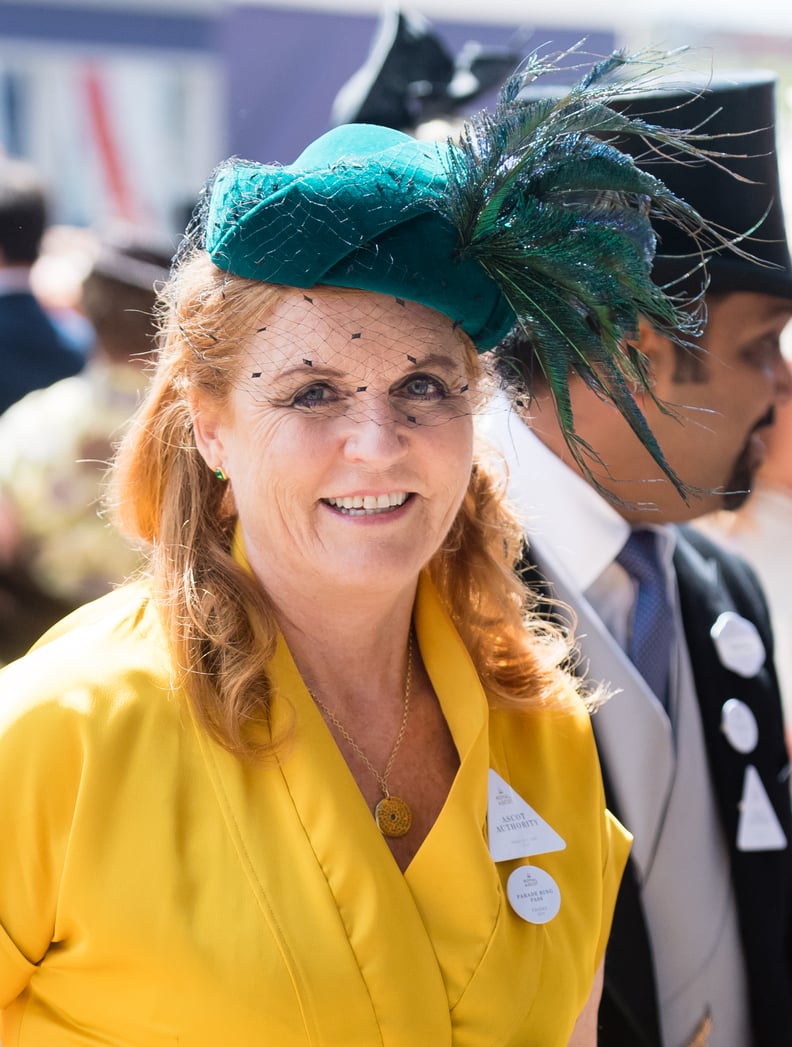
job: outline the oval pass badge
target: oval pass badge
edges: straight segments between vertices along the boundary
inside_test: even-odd
[[[723,666],[745,678],[753,678],[762,667],[766,658],[765,648],[757,628],[751,621],[733,612],[724,612],[717,618],[710,631],[719,658]]]
[[[721,720],[721,728],[727,740],[734,750],[743,754],[747,754],[753,751],[757,745],[759,734],[758,725],[753,712],[746,703],[736,698],[726,700],[722,707]]]
[[[543,870],[534,866],[520,866],[511,873],[507,882],[507,896],[514,911],[525,921],[534,924],[544,924],[553,919],[559,911],[561,902],[560,891],[557,884],[550,875]]]

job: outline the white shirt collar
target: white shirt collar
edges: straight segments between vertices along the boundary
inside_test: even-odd
[[[498,394],[479,426],[484,440],[495,447],[504,458],[508,477],[508,496],[519,516],[527,535],[540,541],[542,548],[548,548],[581,592],[585,592],[614,560],[629,536],[630,524],[588,483],[545,446],[513,408],[504,394]],[[663,559],[668,564],[673,553],[674,540],[671,528],[647,524],[664,535]]]

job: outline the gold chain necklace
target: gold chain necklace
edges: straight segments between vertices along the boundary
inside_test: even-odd
[[[408,719],[412,674],[413,652],[412,630],[408,639],[408,649],[403,711],[400,728],[384,770],[381,774],[373,765],[366,754],[331,710],[308,688],[309,693],[327,720],[331,722],[352,748],[375,778],[383,794],[383,798],[377,803],[374,813],[376,823],[383,835],[391,837],[400,837],[406,834],[410,828],[412,820],[411,810],[406,801],[390,793],[388,779],[405,733]]]

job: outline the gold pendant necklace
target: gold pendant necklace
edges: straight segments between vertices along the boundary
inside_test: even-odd
[[[408,718],[413,656],[413,638],[410,630],[408,642],[407,667],[401,725],[385,768],[381,774],[373,765],[366,754],[335,715],[309,688],[308,692],[327,720],[332,723],[346,741],[352,748],[375,778],[383,794],[383,798],[377,804],[374,811],[375,821],[382,834],[389,837],[401,837],[409,831],[412,821],[411,810],[407,802],[399,797],[391,795],[388,783],[388,779],[405,733]]]

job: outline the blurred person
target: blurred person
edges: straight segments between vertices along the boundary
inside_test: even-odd
[[[473,41],[468,42],[457,55],[451,54],[428,20],[416,12],[406,12],[390,5],[382,12],[366,61],[339,90],[332,104],[331,121],[334,125],[355,122],[389,127],[413,134],[416,128],[435,119],[459,118],[481,96],[498,87],[520,62],[523,53],[513,48],[487,48]]]
[[[44,184],[35,168],[24,160],[2,156],[0,163],[0,414],[27,393],[79,372],[86,361],[80,343],[43,308],[31,289],[31,270],[39,255],[41,242],[47,223],[47,199]]]
[[[628,839],[606,811],[590,723],[577,680],[561,665],[572,653],[564,636],[526,610],[527,594],[513,570],[522,535],[475,447],[473,423],[487,392],[478,356],[522,319],[526,290],[548,264],[586,300],[599,273],[579,266],[579,252],[629,224],[633,237],[617,239],[610,259],[630,275],[619,310],[586,347],[618,365],[639,311],[674,329],[683,317],[651,279],[652,234],[642,196],[681,221],[696,217],[614,148],[601,156],[596,192],[581,184],[572,209],[546,189],[546,149],[560,127],[556,118],[512,137],[525,115],[503,98],[494,138],[508,146],[483,176],[476,149],[421,143],[393,129],[355,124],[331,130],[286,167],[230,160],[218,168],[163,294],[163,327],[153,382],[115,463],[122,518],[151,549],[150,575],[74,613],[0,676],[0,837],[16,842],[0,869],[0,994],[6,1047],[38,1042],[212,1045],[274,1044],[593,1047],[603,951]],[[565,246],[550,240],[510,277],[502,272],[501,241],[528,236],[537,206],[574,230]],[[568,101],[595,94],[598,114],[606,110],[608,64]],[[593,141],[583,129],[562,143],[564,160],[587,161]],[[547,338],[576,316],[563,308],[544,328]]]
[[[778,343],[792,313],[792,269],[783,223],[774,137],[774,76],[750,74],[626,96],[620,107],[633,118],[695,129],[716,165],[672,162],[676,149],[634,140],[628,146],[646,170],[661,177],[711,223],[748,238],[707,247],[706,324],[699,336],[677,345],[643,317],[636,345],[651,388],[643,390],[632,376],[603,368],[588,382],[570,378],[568,400],[558,412],[551,393],[567,369],[535,351],[530,323],[500,348],[509,393],[491,410],[486,433],[507,459],[510,497],[519,508],[528,542],[526,564],[536,585],[572,610],[553,613],[574,618],[589,672],[619,690],[593,717],[609,801],[635,837],[609,940],[599,1020],[602,1047],[779,1047],[792,1042],[792,875],[789,773],[769,616],[760,585],[747,565],[683,523],[718,507],[737,508],[747,497],[769,433],[792,388]],[[654,216],[659,242],[654,278],[667,289],[696,298],[701,288],[701,242]],[[635,397],[673,473],[664,475],[630,426],[601,395],[610,380]]]
[[[774,424],[764,437],[765,451],[751,488],[751,495],[741,506],[731,511],[721,511],[703,517],[695,523],[708,535],[744,557],[756,571],[768,601],[775,637],[775,658],[784,706],[788,746],[792,753],[792,557],[789,546],[792,533],[792,403],[787,402],[776,407]],[[785,340],[784,348],[788,367],[791,353],[789,341]]]
[[[29,394],[0,416],[0,623],[0,661],[20,656],[43,631],[70,610],[119,584],[140,565],[140,554],[119,533],[102,511],[105,475],[116,443],[136,408],[147,382],[145,367],[154,334],[155,285],[167,276],[170,251],[160,238],[140,231],[119,229],[99,240],[98,251],[81,288],[81,307],[95,333],[95,349],[83,372]]]
[[[99,248],[99,237],[97,231],[91,228],[59,224],[47,226],[43,235],[39,254],[31,270],[31,289],[39,302],[61,330],[88,356],[94,342],[94,333],[82,307],[82,285],[92,266]]]

